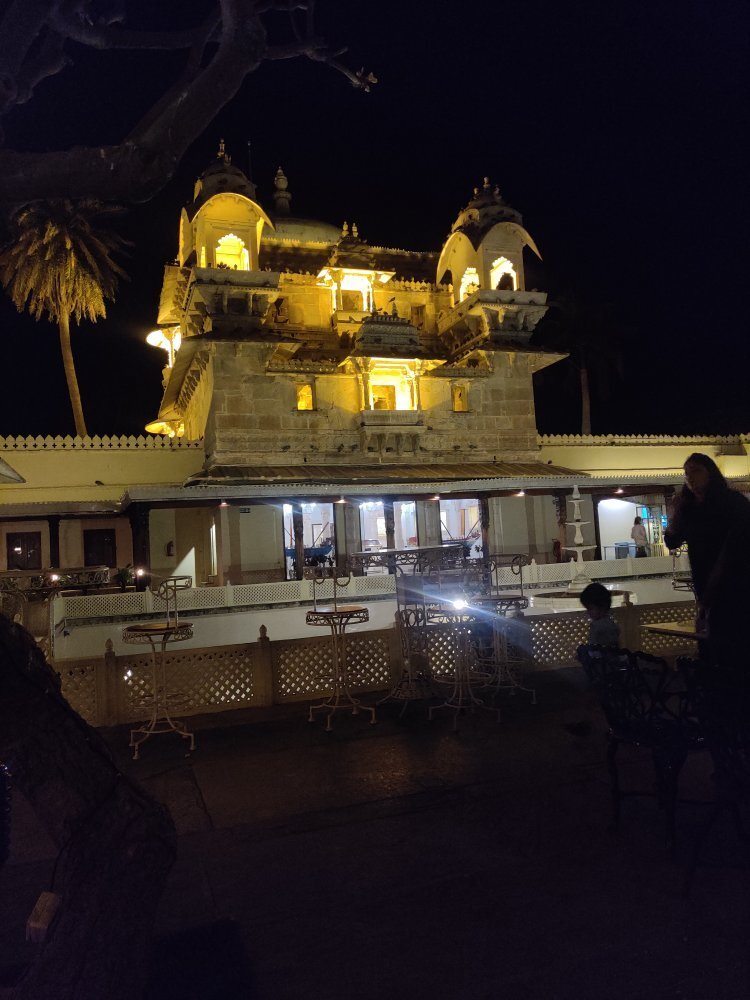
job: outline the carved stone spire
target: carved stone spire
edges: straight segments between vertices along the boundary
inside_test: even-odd
[[[288,190],[288,180],[280,166],[276,172],[274,180],[274,189],[273,197],[275,214],[281,216],[288,216],[290,212],[291,193]]]

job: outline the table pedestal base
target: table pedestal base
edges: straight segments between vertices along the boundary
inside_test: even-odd
[[[357,715],[361,711],[369,712],[371,716],[370,724],[376,724],[376,709],[363,704],[349,692],[347,665],[345,629],[350,622],[365,622],[369,620],[369,614],[366,608],[355,606],[342,606],[331,608],[321,608],[307,613],[306,620],[309,625],[328,626],[331,631],[331,643],[333,682],[331,695],[324,701],[309,708],[308,722],[314,722],[314,712],[327,711],[325,730],[329,733],[332,729],[331,720],[336,711],[351,708],[352,715]]]
[[[168,643],[180,641],[190,638],[193,634],[192,624],[186,623],[177,625],[154,623],[147,623],[140,626],[131,626],[123,630],[123,638],[125,642],[132,643],[149,644],[151,654],[153,695],[150,718],[139,727],[131,729],[129,746],[133,749],[133,759],[138,761],[140,745],[153,735],[174,732],[184,739],[189,740],[189,752],[195,751],[195,734],[188,730],[184,722],[173,719],[170,713],[170,701],[168,695],[166,667],[166,647]]]
[[[131,730],[129,746],[133,749],[133,760],[139,760],[139,746],[153,735],[171,732],[175,732],[183,738],[189,740],[189,752],[195,751],[195,735],[188,730],[184,722],[172,719],[166,706],[156,703],[150,719],[140,727]],[[163,709],[159,715],[159,708]]]
[[[453,726],[454,732],[457,728],[458,715],[467,709],[473,712],[478,708],[495,713],[496,721],[500,722],[500,710],[493,706],[487,704],[475,695],[472,689],[472,681],[470,677],[463,677],[457,672],[454,682],[453,690],[447,700],[440,704],[430,707],[428,711],[428,720],[432,721],[433,713],[442,709],[448,709],[454,712]]]

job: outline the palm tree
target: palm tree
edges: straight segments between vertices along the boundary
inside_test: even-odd
[[[581,434],[591,435],[591,393],[601,398],[607,398],[622,379],[623,347],[625,340],[625,329],[611,306],[581,300],[572,291],[565,291],[550,303],[550,311],[535,332],[534,341],[546,347],[568,351],[567,366],[574,371],[581,404]]]
[[[58,326],[65,376],[74,417],[76,434],[84,438],[87,433],[70,340],[70,321],[72,317],[78,325],[83,318],[93,322],[106,315],[105,299],[113,300],[119,280],[125,273],[111,256],[126,245],[125,241],[106,227],[106,219],[122,212],[120,208],[89,199],[76,202],[65,200],[29,203],[18,210],[11,221],[12,232],[11,241],[0,253],[0,280],[19,311],[27,310],[37,321],[44,315]]]

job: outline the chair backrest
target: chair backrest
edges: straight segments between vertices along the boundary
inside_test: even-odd
[[[164,600],[166,607],[166,621],[171,626],[175,627],[179,624],[178,609],[178,591],[192,589],[192,577],[188,575],[169,577],[162,580],[157,590],[157,596]]]
[[[650,657],[648,663],[640,659],[641,654],[633,654],[627,650],[593,646],[582,646],[579,650],[579,657],[591,686],[598,697],[610,727],[615,731],[647,728],[651,723],[661,690],[663,676],[668,668],[665,662]]]

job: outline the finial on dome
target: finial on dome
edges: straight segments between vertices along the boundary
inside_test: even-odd
[[[488,176],[483,177],[483,186],[486,191],[490,188],[490,180]]]
[[[341,232],[342,238],[347,238],[349,235],[349,229],[348,222],[344,221]]]
[[[358,239],[359,237],[359,233],[357,224],[353,222],[352,225],[352,235],[354,239]]]
[[[219,147],[217,155],[217,158],[222,159],[226,159],[225,145],[225,141],[222,137],[219,142]]]
[[[291,194],[288,190],[288,179],[279,165],[274,178],[274,191],[273,196],[275,213],[278,215],[290,215],[290,210]]]

